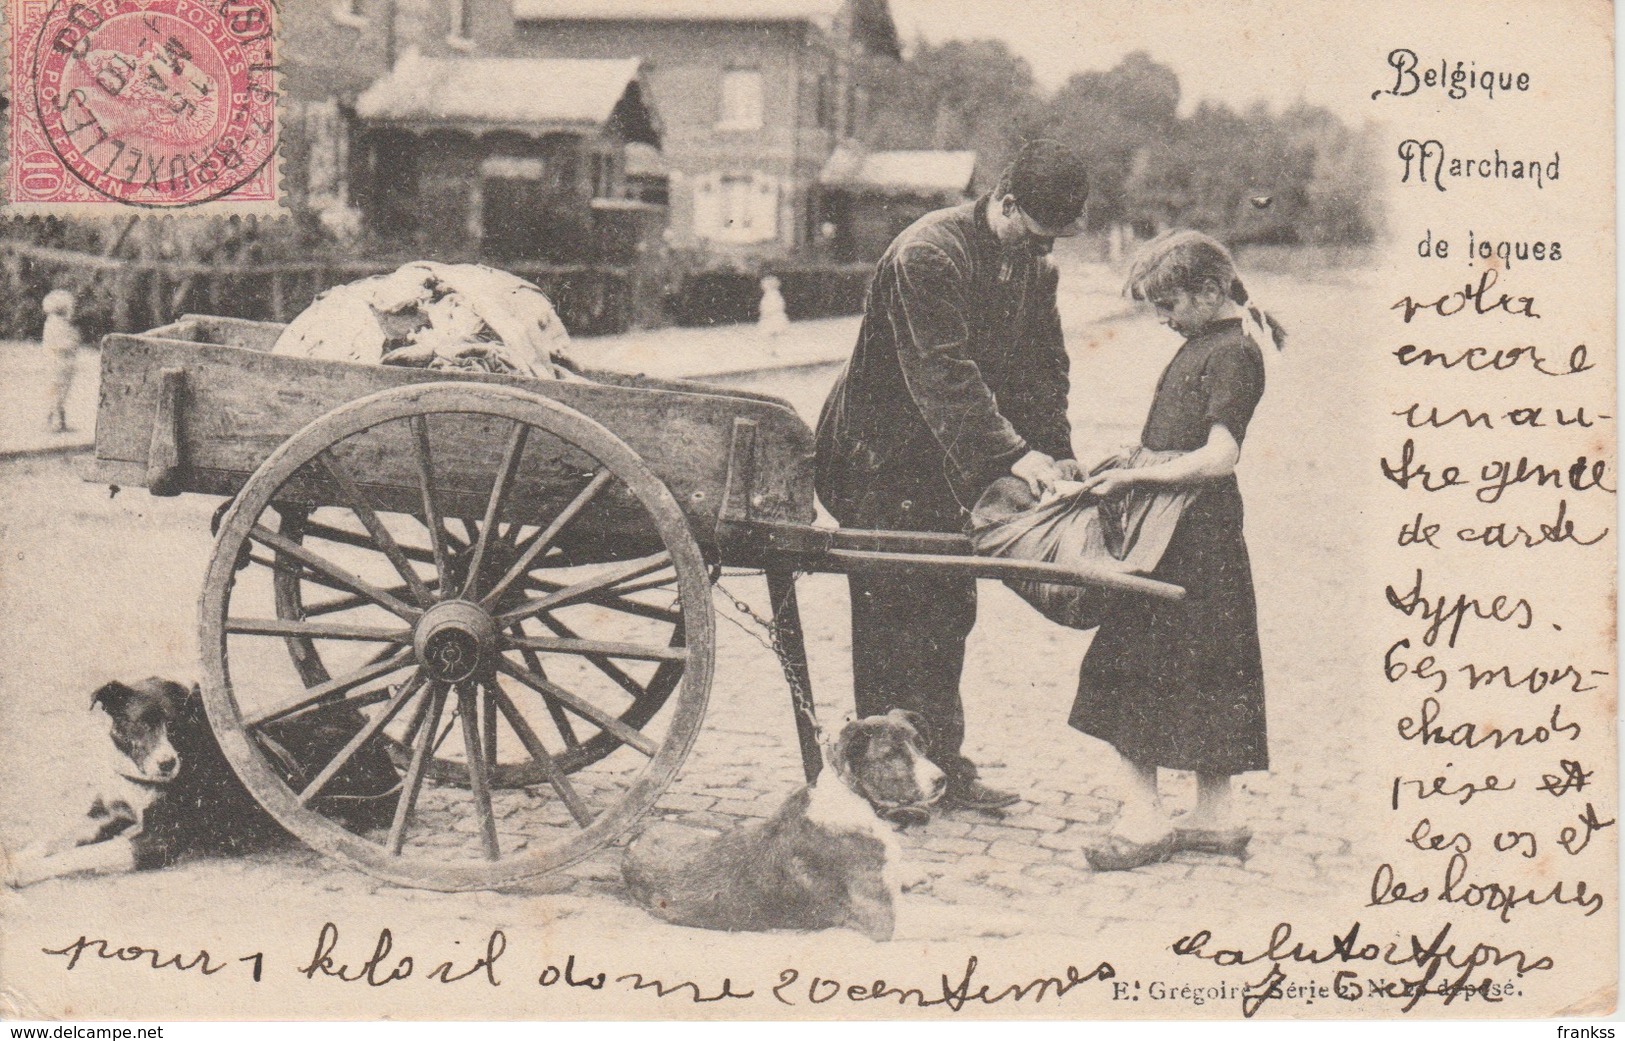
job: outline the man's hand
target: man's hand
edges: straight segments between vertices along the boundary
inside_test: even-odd
[[[1088,479],[1089,474],[1076,459],[1062,459],[1056,461],[1055,466],[1061,480],[1066,481],[1081,482]]]
[[[1031,449],[1011,466],[1011,474],[1025,481],[1034,497],[1042,497],[1045,492],[1053,488],[1056,482],[1061,479],[1055,460],[1047,454]]]
[[[1090,492],[1101,498],[1111,498],[1126,491],[1135,484],[1140,483],[1140,475],[1129,469],[1110,469],[1085,480],[1081,491]]]

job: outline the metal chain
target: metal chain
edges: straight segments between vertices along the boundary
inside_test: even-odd
[[[735,619],[729,619],[743,631],[750,635],[776,656],[792,696],[794,709],[809,723],[821,744],[823,733],[818,723],[810,693],[800,681],[784,646],[779,625],[775,619],[762,617],[749,604],[732,593],[720,582],[721,570],[719,566],[716,570],[712,585],[729,600],[736,611],[745,615],[769,635],[766,641]],[[761,574],[766,572],[735,572],[735,576]],[[791,575],[791,589],[796,579],[803,571]]]

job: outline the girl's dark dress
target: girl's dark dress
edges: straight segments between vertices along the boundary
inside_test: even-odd
[[[1075,728],[1113,744],[1122,755],[1136,764],[1223,774],[1268,769],[1262,671],[1254,593],[1243,531],[1243,506],[1234,474],[1208,484],[1185,512],[1154,577],[1185,587],[1188,596],[1180,602],[1128,596],[1108,614],[1082,663],[1078,695],[1068,722]],[[1264,388],[1264,367],[1258,348],[1243,334],[1240,319],[1218,321],[1183,345],[1162,375],[1142,434],[1142,445],[1152,450],[1193,451],[1205,445],[1212,423],[1225,425],[1240,444]]]

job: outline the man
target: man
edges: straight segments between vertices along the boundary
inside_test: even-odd
[[[1068,367],[1056,304],[1057,271],[1046,257],[1055,238],[1081,233],[1088,187],[1081,158],[1053,140],[1025,144],[988,197],[928,214],[900,234],[882,258],[872,279],[857,347],[819,417],[816,484],[823,504],[845,527],[958,533],[969,508],[994,479],[1014,473],[1038,493],[1059,479],[1077,477],[1067,417]],[[992,811],[1020,798],[980,783],[975,765],[961,754],[965,721],[959,689],[965,642],[975,618],[975,579],[931,573],[892,572],[850,576],[856,709],[861,717],[900,708],[922,716],[929,755],[950,778],[942,806]]]

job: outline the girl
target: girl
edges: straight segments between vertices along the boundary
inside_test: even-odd
[[[1084,489],[1109,498],[1135,485],[1200,487],[1183,515],[1153,576],[1185,587],[1188,596],[1178,603],[1141,597],[1120,605],[1101,626],[1082,664],[1079,689],[1069,722],[1073,727],[1115,745],[1133,777],[1128,798],[1111,834],[1084,853],[1095,870],[1129,870],[1185,850],[1243,855],[1252,833],[1232,819],[1231,776],[1268,767],[1262,675],[1254,595],[1235,468],[1250,419],[1264,389],[1264,367],[1258,344],[1267,337],[1280,349],[1286,334],[1274,320],[1252,305],[1226,248],[1204,234],[1180,230],[1155,239],[1132,267],[1126,291],[1153,306],[1160,321],[1186,339],[1161,376],[1142,434],[1144,448],[1184,454],[1144,468],[1108,470],[1085,481]],[[1198,805],[1173,828],[1160,806],[1157,786],[1158,767],[1195,771],[1198,783]]]
[[[66,288],[56,288],[46,294],[42,302],[45,317],[42,338],[43,345],[52,355],[53,368],[51,409],[47,419],[47,428],[54,432],[68,432],[66,408],[78,361],[79,337],[73,323],[74,297]]]

